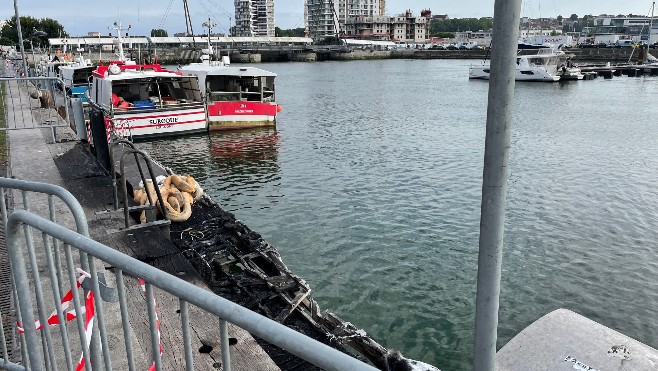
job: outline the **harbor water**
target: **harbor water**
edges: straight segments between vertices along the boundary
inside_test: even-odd
[[[308,281],[319,304],[367,331],[383,345],[446,370],[470,370],[473,342],[480,204],[488,82],[467,80],[469,61],[447,60],[386,60],[376,61],[263,64],[257,66],[277,73],[277,100],[284,107],[275,129],[217,133],[142,143],[143,148],[179,173],[192,174],[213,198],[276,247],[291,270]],[[499,327],[499,347],[540,316],[558,308],[567,308],[654,347],[658,347],[658,139],[655,103],[658,96],[658,77],[620,78],[560,83],[517,83],[515,100]]]

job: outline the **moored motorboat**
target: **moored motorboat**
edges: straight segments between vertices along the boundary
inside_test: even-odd
[[[281,108],[276,102],[274,78],[278,75],[272,72],[252,67],[231,67],[229,59],[226,55],[219,61],[211,61],[212,47],[208,39],[208,45],[203,54],[201,63],[195,63],[179,68],[184,76],[198,77],[202,96],[207,106],[207,114],[209,130],[224,130],[276,126],[276,117]]]
[[[106,126],[117,135],[132,139],[138,139],[207,131],[205,108],[199,89],[197,76],[183,76],[178,72],[165,69],[158,64],[139,64],[125,59],[121,45],[120,26],[116,26],[119,30],[118,35],[119,60],[104,66],[100,66],[93,71],[89,95],[91,102],[102,111],[106,121]]]
[[[91,76],[96,67],[91,64],[90,60],[86,60],[81,57],[78,57],[71,63],[59,66],[59,77],[63,80],[64,87],[63,87],[67,97],[74,97],[82,99],[83,103],[87,105],[87,91],[89,87]]]
[[[555,49],[546,48],[542,49],[538,49],[537,54],[527,55],[521,55],[517,57],[516,64],[515,81],[531,81],[554,82],[559,81],[561,77],[561,68],[566,65],[566,54],[562,51]],[[488,60],[479,65],[472,65],[469,70],[469,79],[483,79],[488,80],[490,75],[490,66]],[[571,70],[575,76],[577,76],[576,70]]]

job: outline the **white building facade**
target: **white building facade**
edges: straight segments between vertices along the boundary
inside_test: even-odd
[[[397,43],[424,43],[428,41],[431,12],[427,11],[421,12],[421,16],[414,16],[411,10],[397,16],[354,16],[347,19],[343,36],[347,38],[369,39],[376,40],[388,40]]]
[[[306,2],[305,23],[308,36],[316,40],[328,37],[337,36],[339,33],[338,8],[338,0],[307,0]]]
[[[242,37],[275,37],[274,0],[234,0],[235,10],[235,30],[233,36]]]
[[[307,16],[306,23],[309,36],[316,38],[334,36],[346,33],[346,24],[350,18],[359,17],[372,17],[383,16],[385,9],[385,0],[307,0],[307,7],[306,12]]]

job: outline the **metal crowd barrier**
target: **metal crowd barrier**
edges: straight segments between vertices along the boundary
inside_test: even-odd
[[[0,77],[0,99],[4,101],[6,125],[1,130],[45,129],[50,129],[52,142],[55,143],[55,128],[70,126],[67,122],[69,115],[68,105],[63,90],[64,85],[61,79],[53,77]],[[29,95],[35,92],[41,93],[41,98],[33,98]],[[57,112],[63,108],[63,117]]]
[[[35,200],[31,196],[32,192],[47,196],[48,216],[52,222],[57,222],[55,200],[58,199],[64,203],[72,215],[78,233],[85,236],[89,236],[87,220],[83,210],[76,198],[64,188],[50,184],[0,177],[0,209],[3,225],[6,231],[8,220],[9,210],[13,205],[7,205],[7,200],[11,200],[6,193],[7,190],[16,190],[21,192],[23,209],[29,212],[31,203]],[[9,357],[8,344],[2,322],[0,320],[0,341],[2,349],[2,358],[0,358],[0,368],[14,369],[19,366],[11,362]],[[61,250],[59,241],[53,240],[53,264],[57,267],[61,267]],[[93,358],[99,360],[98,349],[98,338],[96,334],[92,340]],[[26,359],[26,352],[27,348],[23,337],[20,337],[21,344],[20,348],[22,359]],[[82,269],[89,270],[86,256],[81,251],[80,262]],[[50,270],[57,276],[55,282],[62,282],[61,269]],[[41,295],[42,289],[40,282],[34,282],[34,290]],[[18,305],[14,300],[14,309],[18,310],[17,317],[20,322],[20,311]],[[53,287],[54,296],[59,293],[61,286]],[[37,262],[33,262],[31,269],[38,270]],[[15,287],[12,287],[13,298],[16,297]],[[14,271],[10,259],[9,270]],[[97,309],[102,314],[102,308],[100,304]],[[50,336],[47,329],[43,336]],[[104,326],[99,320],[98,327]],[[29,253],[35,254],[32,248]],[[103,342],[107,345],[107,339]],[[9,313],[5,314],[10,317]]]
[[[56,363],[55,346],[53,340],[46,337],[45,344],[39,345],[38,334],[34,324],[33,302],[37,303],[39,318],[45,318],[44,308],[46,304],[38,292],[33,293],[30,282],[40,282],[39,271],[29,268],[35,255],[30,251],[33,244],[32,229],[40,231],[43,237],[49,271],[56,269],[48,251],[52,248],[49,237],[62,242],[65,250],[69,284],[74,294],[73,303],[80,301],[75,295],[76,280],[75,269],[70,250],[76,249],[87,254],[89,267],[94,267],[96,258],[115,269],[121,318],[124,334],[124,341],[129,370],[136,370],[128,322],[128,307],[126,301],[125,276],[139,277],[145,281],[146,303],[154,303],[153,286],[178,298],[180,305],[180,317],[186,370],[194,370],[189,321],[189,303],[218,318],[223,370],[230,371],[231,367],[227,322],[232,323],[261,338],[326,370],[376,370],[375,368],[339,351],[295,331],[287,327],[209,292],[203,289],[50,221],[23,210],[17,210],[8,218],[7,233],[8,250],[11,261],[21,315],[24,326],[28,358],[32,370],[40,370]],[[155,370],[163,369],[158,321],[155,306],[147,304],[150,331],[152,366]],[[24,247],[19,242],[22,225],[28,225],[32,228],[25,228],[25,240],[27,244],[27,262]],[[106,370],[112,370],[110,354],[103,349]],[[99,286],[98,276],[90,272],[94,290]],[[84,329],[78,327],[81,338],[85,335]],[[51,272],[51,281],[58,278]],[[68,340],[62,335],[62,343]],[[92,370],[85,364],[86,370]],[[59,300],[54,300],[55,307]]]
[[[227,322],[233,323],[249,332],[318,366],[328,370],[375,370],[375,368],[245,308],[133,258],[89,238],[87,221],[81,206],[69,192],[55,185],[4,178],[0,178],[0,207],[7,240],[9,264],[13,280],[11,291],[16,315],[6,314],[25,330],[17,335],[21,356],[20,360],[10,359],[8,345],[0,321],[0,370],[50,370],[83,368],[87,370],[113,370],[112,362],[118,358],[117,369],[138,370],[135,363],[143,365],[146,356],[136,354],[131,338],[133,330],[128,320],[129,312],[126,295],[126,286],[135,280],[124,279],[126,275],[147,281],[143,286],[147,307],[151,347],[152,369],[163,370],[160,343],[160,325],[155,307],[153,286],[179,299],[180,325],[186,370],[195,370],[190,331],[190,304],[217,318],[223,370],[230,371],[231,367]],[[103,311],[103,292],[100,285],[106,287],[104,278],[95,271],[98,264],[113,267],[118,305]],[[30,212],[31,199],[29,191],[47,194],[49,220]],[[64,202],[72,214],[77,232],[57,224],[55,198]],[[114,342],[110,346],[104,313],[119,313],[121,331],[117,319],[113,338],[124,338],[124,348]],[[24,210],[16,210],[9,217],[5,189],[21,190]],[[58,323],[59,337],[50,335],[56,328],[47,325],[37,330],[34,311],[40,324]],[[34,229],[42,233],[40,241],[33,236]],[[67,311],[66,301],[73,304],[75,311]],[[77,330],[78,336],[70,337],[68,332]],[[73,250],[79,251],[79,259],[74,259]],[[81,271],[85,271],[86,279],[77,276]],[[80,285],[84,292],[84,296],[77,292]],[[88,321],[88,312],[94,320]],[[67,320],[74,323],[66,327]],[[52,307],[56,310],[48,316]]]

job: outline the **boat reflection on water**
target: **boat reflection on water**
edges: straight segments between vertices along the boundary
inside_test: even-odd
[[[259,163],[264,162],[264,166],[270,161],[276,163],[278,156],[278,149],[280,138],[276,130],[272,128],[265,128],[261,129],[256,129],[228,132],[211,133],[209,136],[210,144],[210,151],[214,159],[220,158],[225,160],[230,163],[253,162]]]
[[[229,211],[253,207],[257,204],[259,208],[267,208],[270,202],[276,202],[277,187],[281,182],[279,158],[280,137],[275,128],[257,128],[246,131],[222,132],[213,132],[208,135],[210,156],[212,164],[212,175],[208,178],[217,180],[215,184],[209,184],[205,186],[214,188],[212,194],[220,194],[222,206]],[[260,196],[269,198],[269,202],[253,202],[254,197],[260,198]]]

